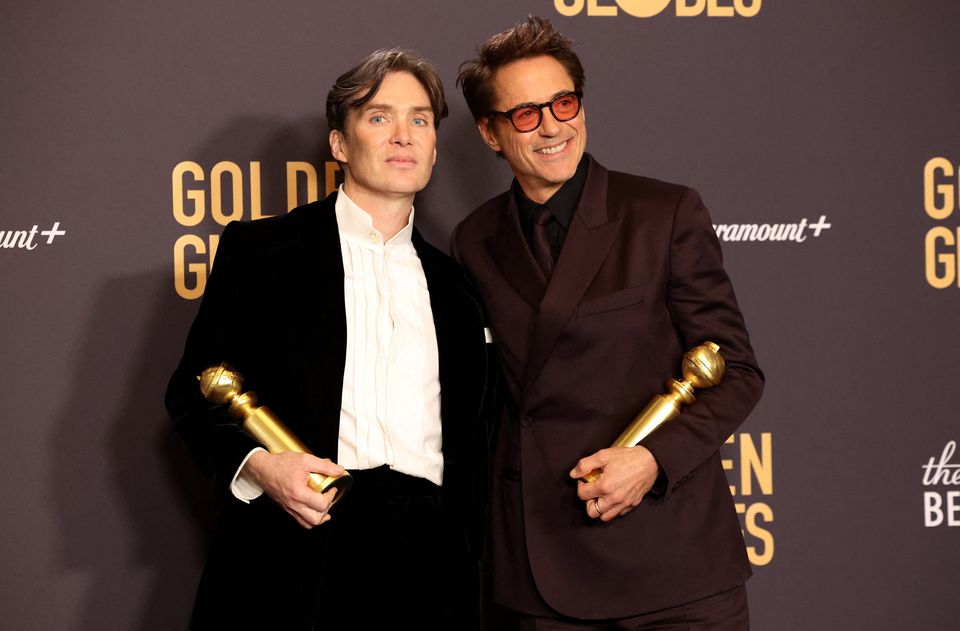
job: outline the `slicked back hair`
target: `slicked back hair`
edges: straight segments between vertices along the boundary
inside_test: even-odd
[[[375,50],[356,66],[340,76],[327,94],[326,113],[329,129],[346,133],[346,123],[349,111],[361,108],[375,96],[379,89],[385,76],[391,72],[407,72],[414,76],[424,88],[428,95],[434,116],[434,127],[439,128],[440,120],[448,114],[442,82],[435,67],[428,61],[413,51],[398,48]],[[355,98],[356,94],[367,91],[361,98]]]
[[[495,98],[493,80],[497,70],[513,61],[539,56],[548,56],[557,60],[567,71],[574,83],[574,90],[582,90],[585,82],[584,70],[579,58],[572,49],[573,42],[556,30],[548,19],[530,15],[525,22],[518,23],[509,29],[491,37],[478,47],[478,57],[461,64],[457,84],[461,88],[470,111],[476,121],[486,117],[493,108]]]

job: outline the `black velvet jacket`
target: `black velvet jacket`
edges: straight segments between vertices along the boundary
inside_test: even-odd
[[[252,390],[316,455],[336,460],[346,345],[343,269],[335,211],[335,193],[321,201],[301,207],[281,217],[228,225],[221,238],[215,265],[186,344],[184,355],[167,388],[166,404],[175,426],[203,470],[212,478],[222,499],[222,519],[201,580],[193,617],[193,628],[309,628],[325,546],[334,544],[323,527],[306,531],[267,496],[245,505],[232,497],[228,487],[243,458],[256,445],[220,407],[209,405],[200,394],[196,376],[207,366],[227,360],[245,377],[245,389]],[[493,431],[493,393],[497,375],[496,356],[484,335],[485,319],[477,294],[462,269],[414,231],[413,240],[428,283],[439,354],[444,475],[441,495],[454,540],[462,542],[462,552],[477,561],[482,556],[487,488],[488,445]]]

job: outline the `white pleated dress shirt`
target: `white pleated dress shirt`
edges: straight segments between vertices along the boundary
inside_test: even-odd
[[[368,469],[386,465],[397,471],[441,484],[443,471],[440,407],[439,364],[436,335],[426,280],[421,263],[412,242],[414,212],[412,208],[407,225],[387,242],[374,227],[371,216],[352,201],[340,187],[335,206],[344,270],[344,303],[347,327],[347,346],[340,420],[337,463],[348,469]],[[255,499],[263,490],[240,473],[254,449],[241,464],[231,486],[234,496],[244,501]]]

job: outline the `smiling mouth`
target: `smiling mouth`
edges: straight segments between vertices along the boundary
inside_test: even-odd
[[[561,151],[565,148],[569,141],[568,140],[556,145],[535,150],[535,152],[544,155],[549,155],[557,153]]]

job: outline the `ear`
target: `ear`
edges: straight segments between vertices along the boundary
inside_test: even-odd
[[[490,118],[484,116],[477,124],[478,130],[485,144],[493,150],[499,153],[501,150],[499,142],[493,132],[492,126],[493,122]]]
[[[433,155],[432,164],[433,165],[435,166],[437,158],[437,147],[435,146],[433,151]]]
[[[348,163],[348,159],[346,151],[346,144],[344,140],[342,132],[338,130],[331,130],[328,138],[332,156],[337,161],[344,164]]]

